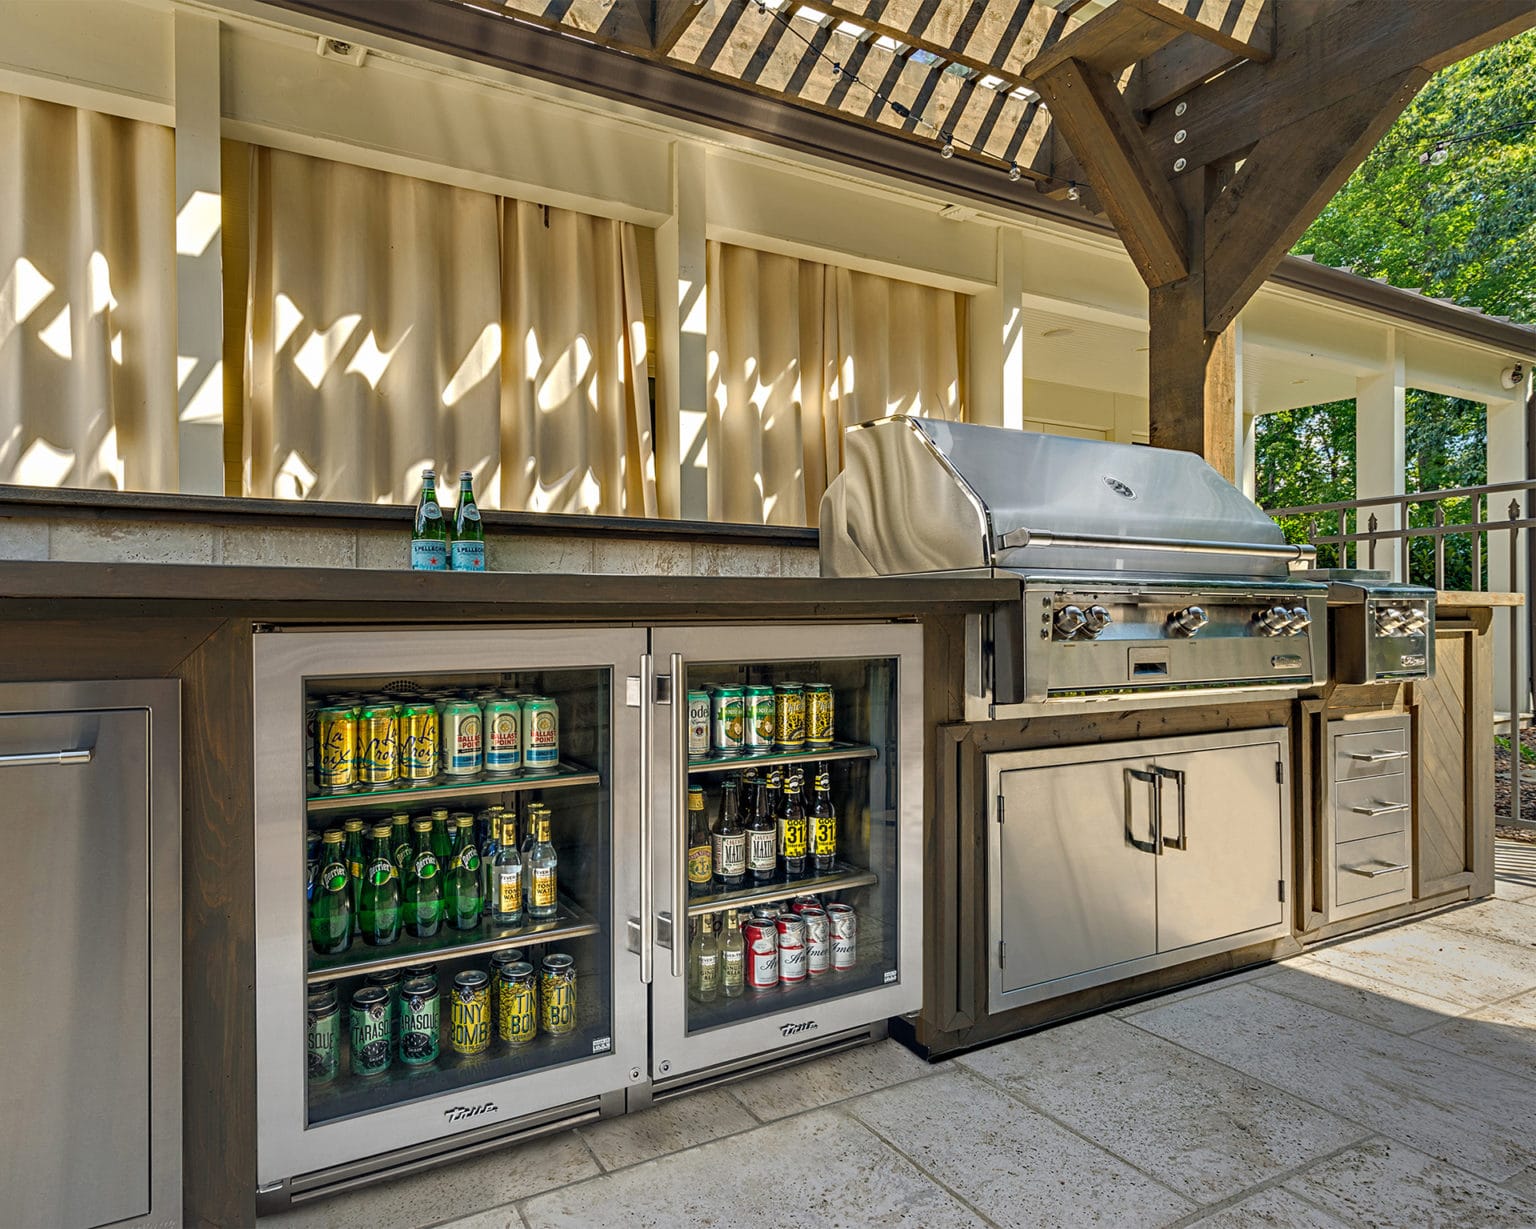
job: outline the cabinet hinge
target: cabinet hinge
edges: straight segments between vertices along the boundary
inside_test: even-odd
[[[1283,785],[1285,782],[1285,777],[1284,762],[1277,760],[1276,765],[1276,782]]]
[[[1285,887],[1285,882],[1283,879],[1278,881],[1278,898],[1281,903],[1284,903],[1286,898]]]
[[[1004,800],[1004,796],[1000,794],[996,798],[996,819],[999,824],[1005,823]]]
[[[999,940],[999,964],[1000,968],[1004,968],[1006,963],[1005,958],[1006,948],[1006,944],[1004,940]]]

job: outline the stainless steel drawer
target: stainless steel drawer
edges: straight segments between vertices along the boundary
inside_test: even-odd
[[[1409,778],[1405,769],[1400,766],[1391,775],[1340,782],[1335,789],[1335,841],[1342,843],[1406,830],[1411,812]]]
[[[1407,900],[1411,885],[1411,864],[1408,833],[1406,827],[1401,831],[1341,843],[1335,846],[1335,902],[1343,905],[1395,895]]]
[[[1385,775],[1402,770],[1409,758],[1407,724],[1337,735],[1334,740],[1334,780],[1338,782]]]

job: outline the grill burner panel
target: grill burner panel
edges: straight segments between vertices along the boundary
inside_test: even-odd
[[[1433,675],[1435,641],[1434,632],[1436,591],[1431,588],[1390,582],[1388,573],[1350,570],[1319,570],[1307,573],[1308,577],[1329,583],[1330,648],[1334,656],[1335,674],[1340,683],[1357,683],[1425,679]]]

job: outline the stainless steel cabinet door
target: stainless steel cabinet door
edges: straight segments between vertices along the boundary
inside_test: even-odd
[[[0,1097],[0,1192],[5,1192],[0,1222],[17,1225],[90,1227],[147,1215],[151,1207],[151,1147],[157,1125],[150,1120],[150,1025],[149,828],[149,714],[144,710],[0,716],[0,844],[11,872],[0,896],[0,965],[7,987],[0,999],[0,1034],[6,1038],[7,1089]],[[89,759],[29,763],[27,758],[89,750]]]
[[[1003,811],[998,832],[1000,858],[993,868],[1001,880],[994,888],[1005,949],[1000,953],[1002,993],[1151,955],[1155,952],[1157,901],[1150,776],[1144,760],[1116,760],[1097,763],[1074,763],[1001,772],[997,789]]]
[[[1277,780],[1277,765],[1284,761],[1284,743],[1277,738],[1247,744],[1156,756],[1154,767],[1162,793],[1162,856],[1157,859],[1157,951],[1164,952],[1282,924],[1284,918],[1279,886],[1283,878],[1283,792],[1286,787]]]

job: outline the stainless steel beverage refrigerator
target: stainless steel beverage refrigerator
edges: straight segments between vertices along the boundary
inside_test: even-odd
[[[922,758],[921,631],[914,623],[863,624],[260,630],[255,638],[258,1207],[263,1211],[622,1112],[723,1079],[882,1036],[886,1019],[921,1007]],[[820,785],[833,818],[808,821],[819,851],[763,862],[744,875],[688,879],[689,790],[696,786],[714,827],[726,782]],[[498,873],[526,879],[530,816],[546,816],[557,863],[554,907],[496,917]],[[458,895],[477,877],[488,905],[429,927],[423,897],[434,859]],[[744,923],[744,988],[727,985],[719,938]],[[404,894],[399,933],[377,927],[380,884],[395,880]],[[313,909],[316,894],[351,896],[350,939]],[[806,743],[796,744],[794,684],[819,684]],[[453,835],[462,814],[465,838],[422,863],[413,850]],[[507,817],[522,846],[518,859],[497,855]],[[791,721],[764,726],[775,687]],[[784,968],[763,953],[779,927]],[[734,687],[753,692],[757,703],[729,709]],[[818,725],[831,696],[830,730]]]

